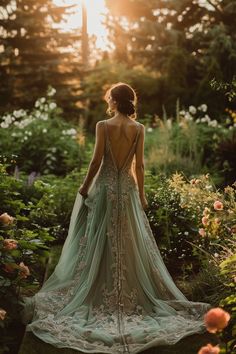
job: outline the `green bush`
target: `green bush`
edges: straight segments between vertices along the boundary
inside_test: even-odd
[[[53,99],[55,91],[53,88],[49,88],[46,97],[39,98],[35,103],[35,107],[30,111],[26,111],[22,109],[6,114],[0,118],[0,145],[1,153],[6,156],[16,155],[17,165],[19,169],[29,173],[33,171],[37,173],[53,173],[57,175],[64,175],[75,168],[81,168],[83,160],[85,156],[85,140],[82,125],[75,126],[66,122],[62,119],[62,112]]]

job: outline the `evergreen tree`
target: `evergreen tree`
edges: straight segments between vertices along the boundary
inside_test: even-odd
[[[0,49],[1,53],[0,60],[1,65],[0,74],[0,103],[3,110],[22,107],[26,108],[30,106],[36,98],[44,94],[49,84],[57,89],[57,99],[62,106],[66,109],[68,113],[73,113],[78,102],[78,96],[80,88],[80,80],[83,73],[81,62],[81,54],[80,45],[81,33],[74,33],[62,32],[57,25],[62,21],[63,17],[69,11],[69,7],[59,7],[54,5],[52,0],[0,0]]]

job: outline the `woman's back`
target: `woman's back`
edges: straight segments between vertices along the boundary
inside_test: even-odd
[[[105,131],[106,137],[110,146],[111,153],[113,156],[114,162],[116,166],[119,171],[124,166],[129,155],[134,145],[137,141],[140,124],[131,119],[127,119],[123,122],[119,119],[110,119],[105,121],[106,126],[105,127]]]

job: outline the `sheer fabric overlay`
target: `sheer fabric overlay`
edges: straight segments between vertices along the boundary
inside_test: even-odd
[[[163,261],[139,197],[137,182],[134,172],[135,150],[141,127],[137,122],[136,138],[121,169],[117,168],[111,149],[106,122],[104,120],[106,141],[103,160],[85,199],[78,192],[73,209],[68,234],[55,270],[34,296],[24,298],[24,309],[21,319],[27,324],[26,331],[31,331],[42,340],[56,347],[67,347],[87,353],[138,353],[150,347],[162,345],[171,345],[188,335],[206,331],[202,316],[211,306],[205,302],[190,302],[176,286]]]

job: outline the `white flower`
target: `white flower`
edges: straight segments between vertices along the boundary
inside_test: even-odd
[[[185,230],[184,235],[188,236],[190,234],[188,233],[190,232],[186,231]]]
[[[16,118],[20,118],[22,115],[22,110],[15,110],[14,109],[13,114]]]
[[[196,120],[197,125],[200,121],[201,121],[198,117]]]
[[[54,154],[57,150],[57,148],[56,147],[52,147],[51,150]]]
[[[179,114],[184,116],[186,112],[183,110],[182,109],[179,113]]]
[[[194,115],[195,113],[196,115],[197,109],[192,105],[190,106],[189,107],[189,112]]]
[[[40,111],[36,111],[35,114],[36,118],[39,118],[41,114],[41,112]]]
[[[48,114],[46,113],[42,113],[40,118],[45,121],[48,120]]]
[[[186,112],[185,117],[184,117],[186,121],[192,121],[193,119],[193,118],[189,112]]]
[[[38,99],[35,103],[35,106],[36,108],[40,106],[40,101]]]
[[[218,124],[219,123],[215,120],[211,120],[213,121],[208,122],[208,125],[214,127],[216,127]]]
[[[52,87],[51,86],[48,90],[47,95],[50,96],[51,96],[55,95],[56,91],[56,89]]]
[[[43,133],[47,133],[47,129],[45,127],[42,131]]]
[[[5,122],[3,122],[0,124],[1,128],[5,128],[4,129],[9,127],[9,125]]]
[[[58,105],[54,102],[52,102],[49,104],[49,108],[52,110],[56,108],[57,106]]]
[[[210,122],[211,120],[209,116],[209,115],[206,114],[204,117],[206,122]]]
[[[206,112],[208,107],[207,106],[206,104],[203,104],[199,106],[198,109],[203,112]]]
[[[46,102],[46,98],[44,97],[43,97],[39,99],[40,103],[45,103]]]
[[[152,127],[148,127],[147,130],[147,132],[152,132],[153,130],[153,128]]]

